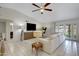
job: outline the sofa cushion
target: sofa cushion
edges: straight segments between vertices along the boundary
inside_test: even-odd
[[[51,39],[57,39],[58,38],[58,34],[53,34],[48,37]]]

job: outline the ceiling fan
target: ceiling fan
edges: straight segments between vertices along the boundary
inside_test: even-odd
[[[32,11],[32,12],[39,11],[40,11],[42,15],[44,11],[51,11],[53,10],[46,7],[52,3],[48,3],[44,4],[44,7],[43,5],[39,6],[34,3],[31,4],[39,9],[37,9]]]

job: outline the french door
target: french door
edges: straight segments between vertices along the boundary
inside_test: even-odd
[[[61,33],[62,32],[65,36],[65,38],[71,40],[75,40],[77,36],[77,25],[75,24],[58,24],[57,26],[56,24],[55,30],[56,32],[60,32]]]

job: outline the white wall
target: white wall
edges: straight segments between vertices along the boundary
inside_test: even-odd
[[[11,29],[10,22],[8,21],[6,21],[6,40],[10,40],[10,33]]]
[[[0,22],[0,33],[5,33],[5,22]]]
[[[55,33],[55,26],[56,22],[55,24],[54,22],[50,24],[50,33]]]

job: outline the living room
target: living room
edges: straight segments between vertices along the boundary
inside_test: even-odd
[[[77,43],[79,40],[79,10],[78,12],[79,8],[79,4],[78,3],[74,4],[76,3],[68,3],[70,4],[66,3],[18,3],[20,4],[16,3],[11,4],[5,3],[0,3],[0,42],[1,46],[0,49],[0,54],[6,56],[55,56],[53,55],[58,56],[75,56],[79,55],[78,48],[79,46],[76,44],[79,44],[79,43]],[[46,10],[48,9],[43,10],[42,12],[40,9],[36,10],[38,8],[35,5],[41,6],[40,7],[44,5],[44,6],[48,5],[47,6],[46,8],[48,8],[52,10],[48,11]],[[70,48],[68,49],[67,47],[66,49],[66,45]],[[60,54],[61,49],[62,51]],[[37,12],[34,12],[35,11]],[[70,52],[67,52],[68,51]]]

